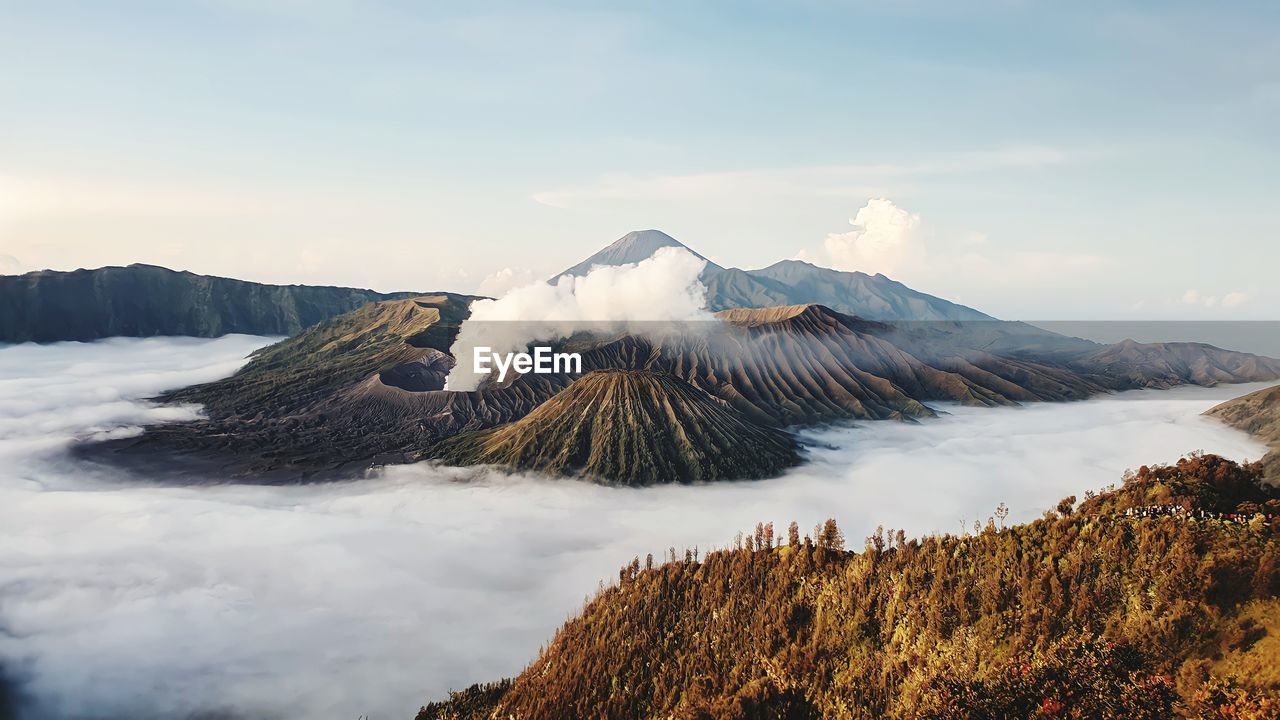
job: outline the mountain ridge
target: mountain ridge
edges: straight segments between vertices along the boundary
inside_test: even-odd
[[[752,270],[721,266],[709,261],[700,278],[707,289],[708,309],[715,311],[744,307],[762,307],[814,303],[828,306],[838,311],[870,319],[892,321],[995,321],[993,317],[959,304],[918,291],[881,274],[839,271],[798,260],[782,260],[763,268]],[[704,256],[658,229],[628,232],[613,243],[556,276],[584,274],[595,266],[631,264],[646,259],[661,247],[679,247],[704,260]]]
[[[134,264],[70,271],[43,270],[14,276],[0,276],[0,342],[24,342],[87,341],[114,336],[146,337],[160,335],[211,337],[232,333],[263,335],[290,335],[370,302],[412,297],[423,293],[381,293],[366,289],[331,286],[273,285],[173,270],[154,265]]]

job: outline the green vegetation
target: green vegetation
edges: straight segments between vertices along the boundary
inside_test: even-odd
[[[1123,485],[1076,503],[1070,497],[1035,522],[1005,528],[1002,510],[971,534],[906,539],[901,532],[877,530],[859,552],[849,551],[834,520],[803,538],[793,522],[785,542],[766,524],[728,550],[671,556],[660,566],[637,558],[621,569],[618,584],[601,590],[522,674],[506,682],[477,686],[423,708],[418,720],[486,718],[1166,718],[1275,718],[1280,712],[1280,669],[1274,661],[1280,622],[1280,529],[1280,493],[1260,483],[1260,464],[1240,465],[1215,456],[1192,456],[1177,463],[1127,474]]]

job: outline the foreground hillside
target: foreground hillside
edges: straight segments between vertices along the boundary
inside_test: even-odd
[[[621,569],[618,584],[603,590],[563,627],[542,654],[514,679],[476,686],[423,708],[418,720],[489,718],[1045,718],[1275,718],[1280,707],[1280,521],[1264,514],[1280,515],[1280,493],[1259,484],[1259,465],[1241,465],[1213,456],[1193,456],[1168,467],[1142,468],[1119,488],[1075,503],[1071,497],[1036,522],[1005,528],[994,518],[971,534],[906,540],[901,533],[878,531],[852,552],[832,520],[802,539],[793,524],[785,541],[766,525],[732,549],[673,557],[653,568],[637,559]]]
[[[1266,479],[1273,484],[1280,485],[1280,386],[1275,386],[1227,401],[1211,409],[1206,414],[1217,418],[1230,425],[1253,435],[1268,445],[1271,451],[1262,459]]]
[[[385,294],[363,289],[324,286],[270,285],[169,270],[161,267],[137,264],[126,267],[108,267],[70,272],[40,271],[18,276],[0,276],[0,342],[86,341],[113,336],[183,335],[209,337],[232,333],[263,335],[291,335],[324,320],[355,309],[370,302],[411,296],[407,293]]]

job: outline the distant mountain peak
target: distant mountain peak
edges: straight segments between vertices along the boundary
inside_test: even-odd
[[[839,271],[798,259],[786,259],[757,270],[727,269],[709,261],[700,278],[707,290],[708,308],[714,311],[741,308],[818,304],[839,312],[875,321],[958,321],[993,320],[990,316],[968,307],[920,292],[879,273],[873,275],[859,271]],[[586,275],[594,266],[616,266],[643,261],[665,246],[682,248],[702,259],[706,258],[659,229],[631,231],[606,247],[554,277]]]
[[[664,247],[676,247],[684,249],[699,258],[707,261],[707,266],[704,272],[718,272],[724,268],[708,260],[703,256],[664,232],[654,229],[631,231],[601,250],[556,276],[571,275],[579,276],[587,274],[593,267],[601,265],[614,266],[639,262],[648,259],[658,250]]]

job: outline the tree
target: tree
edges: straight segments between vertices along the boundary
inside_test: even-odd
[[[1000,529],[1003,530],[1005,521],[1010,513],[1008,506],[1002,501],[995,510],[995,516],[998,520]]]
[[[819,548],[836,552],[844,552],[845,540],[834,519],[829,518],[822,524],[816,528],[817,544]]]
[[[1076,502],[1076,495],[1070,495],[1059,501],[1055,509],[1064,516],[1069,516],[1072,512]]]

